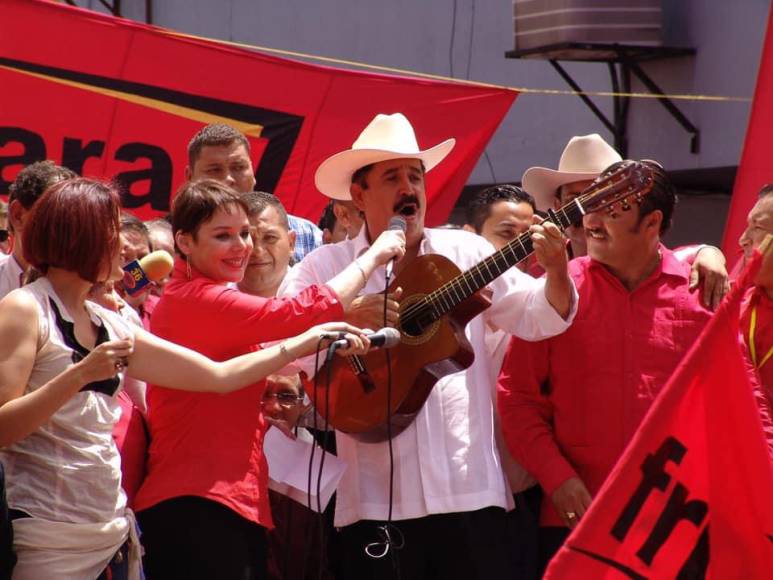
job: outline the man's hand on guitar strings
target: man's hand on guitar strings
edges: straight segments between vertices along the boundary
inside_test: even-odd
[[[561,271],[565,272],[568,259],[566,248],[566,239],[556,225],[550,222],[543,221],[537,216],[534,217],[535,222],[530,228],[532,242],[538,262],[546,272],[555,271]]]

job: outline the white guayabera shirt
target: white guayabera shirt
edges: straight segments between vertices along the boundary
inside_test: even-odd
[[[472,511],[491,506],[508,507],[511,503],[510,491],[504,476],[494,434],[493,364],[485,345],[486,321],[490,320],[495,326],[527,340],[538,340],[561,333],[569,326],[576,310],[577,294],[574,288],[573,308],[568,320],[563,320],[548,303],[544,293],[544,279],[535,279],[514,267],[489,284],[493,293],[492,306],[469,323],[464,331],[476,354],[475,361],[467,370],[444,377],[436,384],[414,422],[392,440],[395,460],[394,477],[393,520],[423,517],[430,514]],[[389,456],[387,443],[364,443],[337,431],[338,456],[349,465],[339,485],[335,518],[335,526],[349,525],[362,519],[383,520],[387,518],[389,505]],[[364,227],[357,238],[318,248],[297,264],[284,280],[278,295],[291,296],[310,285],[324,283],[348,266],[368,248]],[[493,246],[477,235],[462,231],[425,229],[419,254],[440,254],[450,259],[464,272],[494,252]],[[368,281],[363,293],[377,293],[384,291],[385,271],[381,267]],[[300,364],[310,376],[314,370],[312,357],[309,365],[306,360]]]

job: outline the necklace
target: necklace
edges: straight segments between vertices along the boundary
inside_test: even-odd
[[[757,322],[757,307],[758,299],[756,295],[752,299],[752,308],[750,320],[749,337],[749,348],[752,361],[756,369],[760,369],[773,355],[773,347],[772,345],[765,355],[758,364],[757,354],[754,335],[756,330]]]

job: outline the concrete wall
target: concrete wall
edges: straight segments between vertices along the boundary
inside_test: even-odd
[[[513,48],[511,0],[205,0],[153,0],[153,22],[158,25],[205,36],[404,69],[518,87],[560,89],[568,88],[546,61],[505,59],[504,53]],[[670,45],[696,47],[697,56],[644,64],[646,70],[665,92],[752,97],[769,6],[768,0],[663,0],[665,42]],[[576,96],[520,95],[486,150],[490,163],[482,158],[470,179],[470,183],[518,181],[525,168],[534,165],[555,166],[566,141],[573,135],[598,132],[611,142],[612,136]],[[702,132],[700,153],[690,153],[689,136],[654,99],[633,99],[629,119],[629,156],[657,158],[669,169],[689,169],[738,165],[749,111],[749,102],[678,102],[678,106]],[[566,67],[586,91],[610,90],[608,71],[604,64],[566,63]],[[122,0],[125,16],[145,20],[145,0]],[[611,117],[611,98],[596,98],[596,102]],[[716,205],[695,201],[697,211],[717,212]],[[88,0],[89,7],[104,10],[96,0]],[[720,233],[706,229],[705,235],[717,239]],[[643,87],[634,80],[633,91],[643,91]]]

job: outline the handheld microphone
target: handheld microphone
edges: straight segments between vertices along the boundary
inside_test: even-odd
[[[406,220],[399,216],[393,216],[389,221],[388,225],[387,230],[397,230],[401,231],[405,233],[407,229],[407,224]],[[394,256],[387,264],[385,270],[385,274],[387,279],[391,278],[395,261]]]
[[[139,260],[135,260],[127,264],[123,268],[124,272],[123,281],[123,285],[126,291],[130,296],[134,296],[140,293],[152,282],[156,282],[161,280],[171,272],[173,267],[173,258],[169,253],[163,250],[158,250],[148,254]]]
[[[390,348],[395,346],[401,342],[401,336],[399,330],[390,327],[386,327],[374,332],[366,334],[371,343],[371,348]],[[334,341],[329,347],[332,351],[341,348],[345,348],[349,346],[349,342],[343,338]]]

